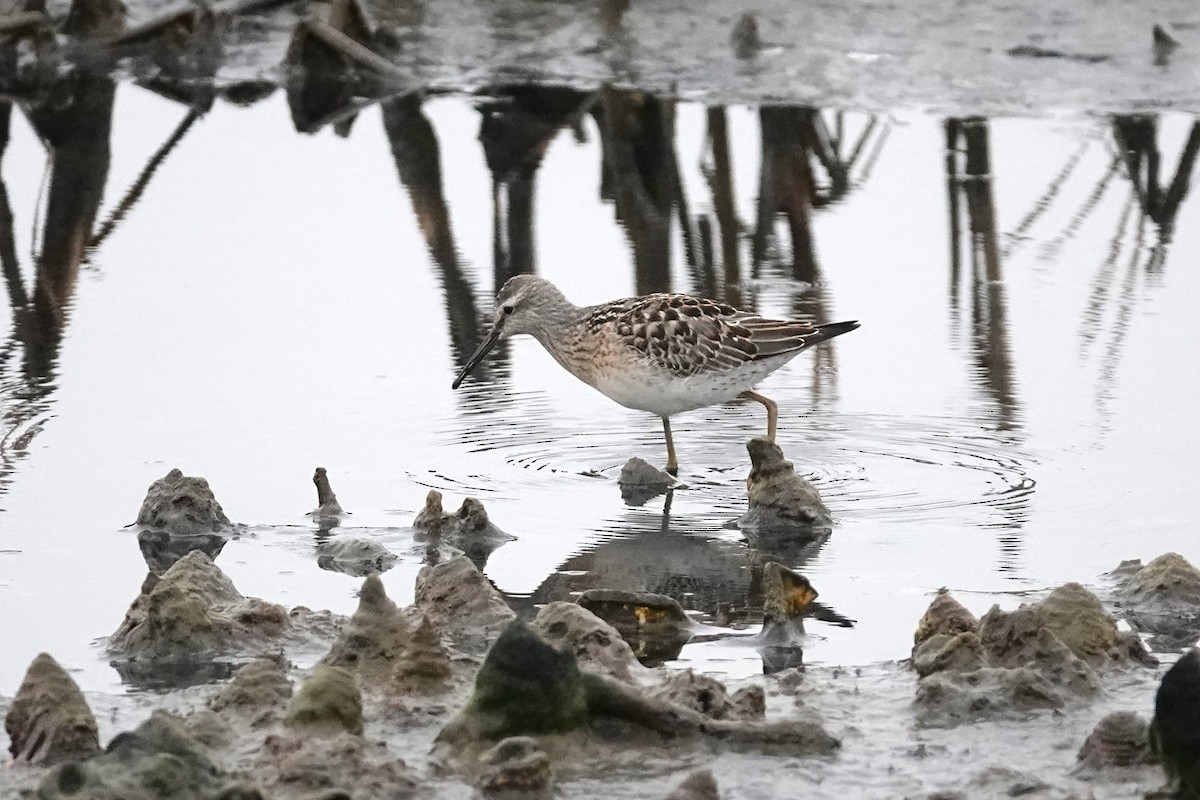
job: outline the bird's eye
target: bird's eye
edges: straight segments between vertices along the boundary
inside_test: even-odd
[[[515,307],[511,305],[507,305],[502,308],[504,315],[510,315],[514,313]]]

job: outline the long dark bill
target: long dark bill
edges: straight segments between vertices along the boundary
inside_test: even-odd
[[[499,340],[502,329],[502,325],[496,324],[471,357],[467,361],[465,365],[452,384],[452,390],[457,390],[465,378],[486,356]]]

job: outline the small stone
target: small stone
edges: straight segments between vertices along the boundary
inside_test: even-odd
[[[483,767],[477,786],[486,795],[510,796],[517,794],[524,798],[550,797],[553,793],[554,773],[548,756],[541,749],[537,741],[530,737],[518,736],[504,739],[483,754],[480,759]]]
[[[665,800],[720,800],[719,787],[710,769],[699,769],[689,774]]]
[[[1149,744],[1149,730],[1147,722],[1138,714],[1126,711],[1112,713],[1101,719],[1080,749],[1077,758],[1083,766],[1093,769],[1100,769],[1112,767],[1131,767],[1151,763],[1152,757]]]
[[[392,568],[399,558],[381,544],[365,538],[340,536],[322,542],[316,547],[317,564],[322,569],[358,577],[383,573]]]
[[[623,465],[618,481],[623,500],[630,506],[641,506],[651,499],[664,493],[676,483],[675,478],[668,473],[655,467],[639,457],[633,457]]]

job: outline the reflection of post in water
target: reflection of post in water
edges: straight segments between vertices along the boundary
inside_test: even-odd
[[[795,279],[811,282],[815,279],[816,259],[811,226],[811,210],[842,199],[852,187],[851,171],[866,149],[877,129],[875,116],[870,117],[847,154],[842,154],[842,146],[846,141],[844,115],[840,112],[835,115],[835,130],[831,133],[818,109],[798,106],[765,106],[759,109],[762,157],[757,217],[752,247],[752,263],[755,269],[765,260],[774,231],[775,217],[786,216],[792,244],[792,272]],[[874,144],[862,168],[859,180],[865,179],[886,138],[886,129],[874,138]],[[825,174],[825,180],[818,179],[813,162],[820,165]]]
[[[438,269],[443,290],[455,362],[461,366],[480,340],[479,318],[472,286],[462,272],[443,192],[439,148],[435,131],[423,112],[421,98],[415,93],[385,101],[381,105],[384,126],[399,177],[410,198],[419,228],[425,240],[431,258]]]
[[[1158,115],[1116,115],[1113,120],[1113,133],[1130,179],[1144,214],[1158,226],[1162,241],[1169,241],[1179,209],[1190,187],[1190,179],[1200,147],[1200,122],[1194,122],[1187,138],[1174,176],[1166,190],[1162,188],[1160,175],[1161,157],[1158,145]]]
[[[1013,367],[1007,339],[1007,316],[993,195],[988,121],[984,118],[973,117],[946,120],[947,156],[947,181],[952,193],[961,191],[965,204],[970,239],[967,244],[970,258],[972,303],[972,349],[978,370],[997,408],[997,430],[1009,430],[1017,425],[1017,403],[1013,380]],[[962,246],[961,237],[963,228],[958,217],[963,207],[953,197],[949,203],[952,216],[950,226],[952,265],[957,264]],[[952,266],[952,282],[957,280]]]
[[[735,305],[740,305],[742,301],[740,290],[741,278],[740,248],[741,242],[741,223],[737,216],[729,140],[727,112],[724,106],[707,109],[706,156],[702,169],[709,186],[720,236],[723,291],[719,293],[722,298]],[[706,280],[696,288],[702,294],[710,297],[719,296],[711,263],[711,247],[706,247],[704,262]]]
[[[761,168],[757,217],[752,247],[752,263],[756,269],[765,259],[768,245],[773,236],[776,215],[785,215],[791,237],[794,275],[801,281],[816,268],[810,221],[815,189],[815,182],[810,157],[814,140],[813,121],[817,109],[791,106],[764,106],[759,112],[761,131]]]
[[[670,291],[670,238],[672,209],[679,209],[686,259],[690,266],[699,261],[692,235],[674,147],[675,127],[673,102],[639,92],[605,89],[600,104],[594,111],[602,141],[602,169],[601,196],[614,202],[615,215],[630,242],[634,255],[637,294]]]
[[[103,193],[110,164],[110,135],[116,83],[110,78],[74,68],[41,90],[25,108],[32,126],[53,155],[40,252],[36,259],[32,293],[25,290],[13,241],[13,219],[5,191],[0,217],[0,258],[15,322],[12,336],[0,352],[0,385],[11,387],[0,393],[3,428],[0,432],[0,483],[12,470],[14,451],[21,451],[37,430],[36,418],[44,414],[67,313]],[[94,33],[109,33],[123,24],[123,8],[109,3],[75,0],[63,31],[82,38]],[[19,347],[24,353],[21,377],[12,375],[12,353]],[[11,107],[5,102],[4,133],[0,140],[0,159],[7,144]]]
[[[1082,356],[1086,356],[1097,337],[1107,338],[1101,357],[1095,397],[1096,408],[1107,428],[1110,403],[1123,350],[1140,296],[1140,275],[1160,272],[1164,267],[1176,220],[1190,187],[1190,181],[1200,147],[1200,122],[1193,121],[1170,183],[1164,190],[1161,180],[1161,156],[1158,144],[1158,115],[1118,115],[1112,119],[1112,132],[1118,148],[1118,157],[1131,184],[1131,197],[1119,221],[1108,252],[1092,281],[1080,331]],[[1158,239],[1147,247],[1148,221],[1157,227]],[[1118,262],[1128,247],[1125,272],[1118,277]],[[1130,214],[1131,208],[1136,208],[1141,214]]]
[[[560,129],[578,119],[586,110],[591,101],[591,96],[569,88],[534,86],[498,86],[489,90],[490,99],[479,106],[482,117],[480,136],[487,164],[493,179],[493,242],[495,281],[497,288],[511,275],[534,272],[536,268],[533,226],[535,199],[535,177],[546,151]]]

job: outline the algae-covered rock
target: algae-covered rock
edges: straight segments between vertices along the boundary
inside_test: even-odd
[[[450,674],[450,658],[442,644],[441,635],[425,613],[418,608],[400,610],[388,596],[378,575],[371,575],[364,581],[358,597],[358,607],[321,663],[344,668],[357,673],[365,689],[389,692],[428,692],[442,689]]]
[[[404,657],[408,640],[412,634],[410,624],[401,611],[387,595],[382,582],[377,575],[370,575],[364,581],[360,590],[358,606],[341,634],[322,661],[326,665],[343,667],[359,674],[367,686],[381,686]]]
[[[1151,763],[1153,759],[1149,744],[1149,727],[1146,720],[1134,712],[1123,711],[1109,714],[1102,718],[1085,741],[1077,755],[1081,766],[1094,770],[1140,766]]]
[[[939,671],[971,672],[988,665],[979,637],[973,632],[964,632],[956,635],[945,633],[938,633],[923,640],[915,649],[912,659],[912,664],[916,672],[923,677]]]
[[[699,769],[690,774],[667,796],[666,800],[720,800],[719,787],[710,769]]]
[[[1079,584],[1072,582],[1058,587],[1036,606],[1041,624],[1052,631],[1075,655],[1091,664],[1127,663],[1132,660],[1145,665],[1158,663],[1148,655],[1136,635],[1119,631],[1114,620],[1094,594]]]
[[[692,635],[692,624],[677,601],[665,595],[643,592],[634,592],[606,589],[592,589],[583,592],[578,599],[578,604],[616,629],[631,648],[638,660],[647,665],[653,666],[676,657]]]
[[[532,799],[552,796],[554,788],[554,772],[548,756],[540,747],[537,741],[530,737],[521,736],[506,738],[480,756],[481,770],[477,785],[483,795],[491,797],[517,797]]]
[[[177,562],[156,582],[135,600],[118,629],[109,639],[109,652],[114,656],[132,661],[167,662],[210,659],[218,655],[252,653],[278,639],[288,627],[289,617],[283,607],[257,599],[242,596],[227,577],[202,552],[193,551]]]
[[[159,710],[132,732],[118,734],[110,743],[104,754],[83,762],[71,761],[58,766],[45,777],[38,788],[38,800],[55,800],[71,798],[95,800],[212,800],[220,796],[227,787],[224,776],[205,748],[185,732],[182,722],[172,714]]]
[[[77,684],[50,655],[41,652],[31,663],[5,717],[5,728],[10,738],[9,750],[14,760],[48,765],[71,759],[87,759],[100,752],[96,721]]]
[[[254,714],[258,722],[266,722],[283,712],[292,694],[292,686],[283,668],[277,660],[269,658],[260,658],[243,666],[235,672],[231,680],[210,702],[210,708],[216,711],[232,710]]]
[[[689,668],[669,672],[661,684],[651,695],[657,698],[687,708],[713,719],[724,719],[729,717],[732,707],[725,685],[711,675],[696,672]]]
[[[363,729],[362,697],[355,676],[347,670],[340,667],[322,665],[317,667],[292,698],[287,711],[285,724],[293,728],[300,728],[318,735],[331,736],[344,731],[361,736]]]
[[[353,798],[365,800],[417,797],[419,787],[404,762],[381,743],[369,741],[345,731],[326,737],[314,737],[302,735],[269,736],[265,745],[269,762],[254,770],[266,797],[272,800],[349,800]]]
[[[761,720],[765,713],[765,697],[760,687],[746,687],[731,697],[725,685],[712,676],[689,669],[671,671],[653,694],[654,697],[692,710],[712,719],[738,719]]]
[[[447,683],[451,676],[450,658],[442,643],[439,631],[425,614],[419,613],[416,625],[407,641],[403,658],[396,665],[391,676],[390,687],[398,691],[424,693],[438,692],[446,688]]]
[[[416,578],[414,604],[428,615],[433,624],[458,647],[470,652],[482,652],[515,615],[498,591],[468,558],[460,556],[436,565],[422,567]]]
[[[632,668],[637,662],[631,647],[614,627],[580,605],[557,600],[541,608],[532,623],[533,627],[549,641],[562,649],[568,649],[572,651],[581,667],[595,670],[627,682],[634,681]]]
[[[980,620],[979,639],[989,664],[994,667],[1021,668],[1032,668],[1055,684],[1080,695],[1093,695],[1099,688],[1099,678],[1095,671],[1060,640],[1054,630],[1044,625],[1037,606],[1026,604],[1011,612],[1003,612],[996,605]]]
[[[437,744],[453,756],[471,758],[500,738],[516,735],[537,735],[575,731],[587,724],[604,730],[607,739],[632,744],[670,740],[699,739],[735,749],[803,755],[829,753],[840,747],[840,742],[817,724],[805,721],[766,722],[711,718],[692,709],[647,694],[638,687],[595,672],[578,670],[573,653],[556,649],[520,620],[512,622],[490,651],[476,679],[476,690],[468,704],[438,733]]]
[[[511,736],[564,732],[582,726],[587,714],[587,699],[582,677],[573,654],[557,649],[521,620],[514,620],[506,628],[489,651],[476,677],[474,692],[465,709],[442,730],[437,739],[453,743],[463,738],[495,741]]]
[[[806,536],[828,531],[832,523],[830,514],[813,485],[795,473],[792,463],[786,460],[780,447],[766,437],[756,437],[746,444],[753,465],[747,480],[749,508],[739,523],[743,530],[750,529],[760,532],[769,531],[781,531]]]
[[[231,528],[232,524],[226,516],[205,478],[184,476],[179,469],[172,469],[166,476],[153,482],[149,488],[137,518],[137,524],[148,529],[164,531],[173,535],[186,536],[204,533],[215,533]]]
[[[983,718],[1022,716],[1034,710],[1062,708],[1065,704],[1062,693],[1044,677],[1032,669],[988,667],[965,673],[943,671],[932,674],[919,681],[915,698],[917,720],[926,725],[951,725]]]
[[[1175,662],[1163,677],[1155,697],[1155,712],[1150,727],[1150,743],[1164,770],[1171,790],[1179,797],[1200,797],[1200,650],[1191,648]]]
[[[977,631],[978,621],[972,613],[963,606],[944,587],[939,589],[933,601],[920,621],[914,634],[914,650],[926,640],[933,636],[940,634],[954,636],[961,633]]]
[[[1125,616],[1136,628],[1155,634],[1153,645],[1166,651],[1194,643],[1200,636],[1200,571],[1178,553],[1166,553],[1128,575],[1118,594]]]

